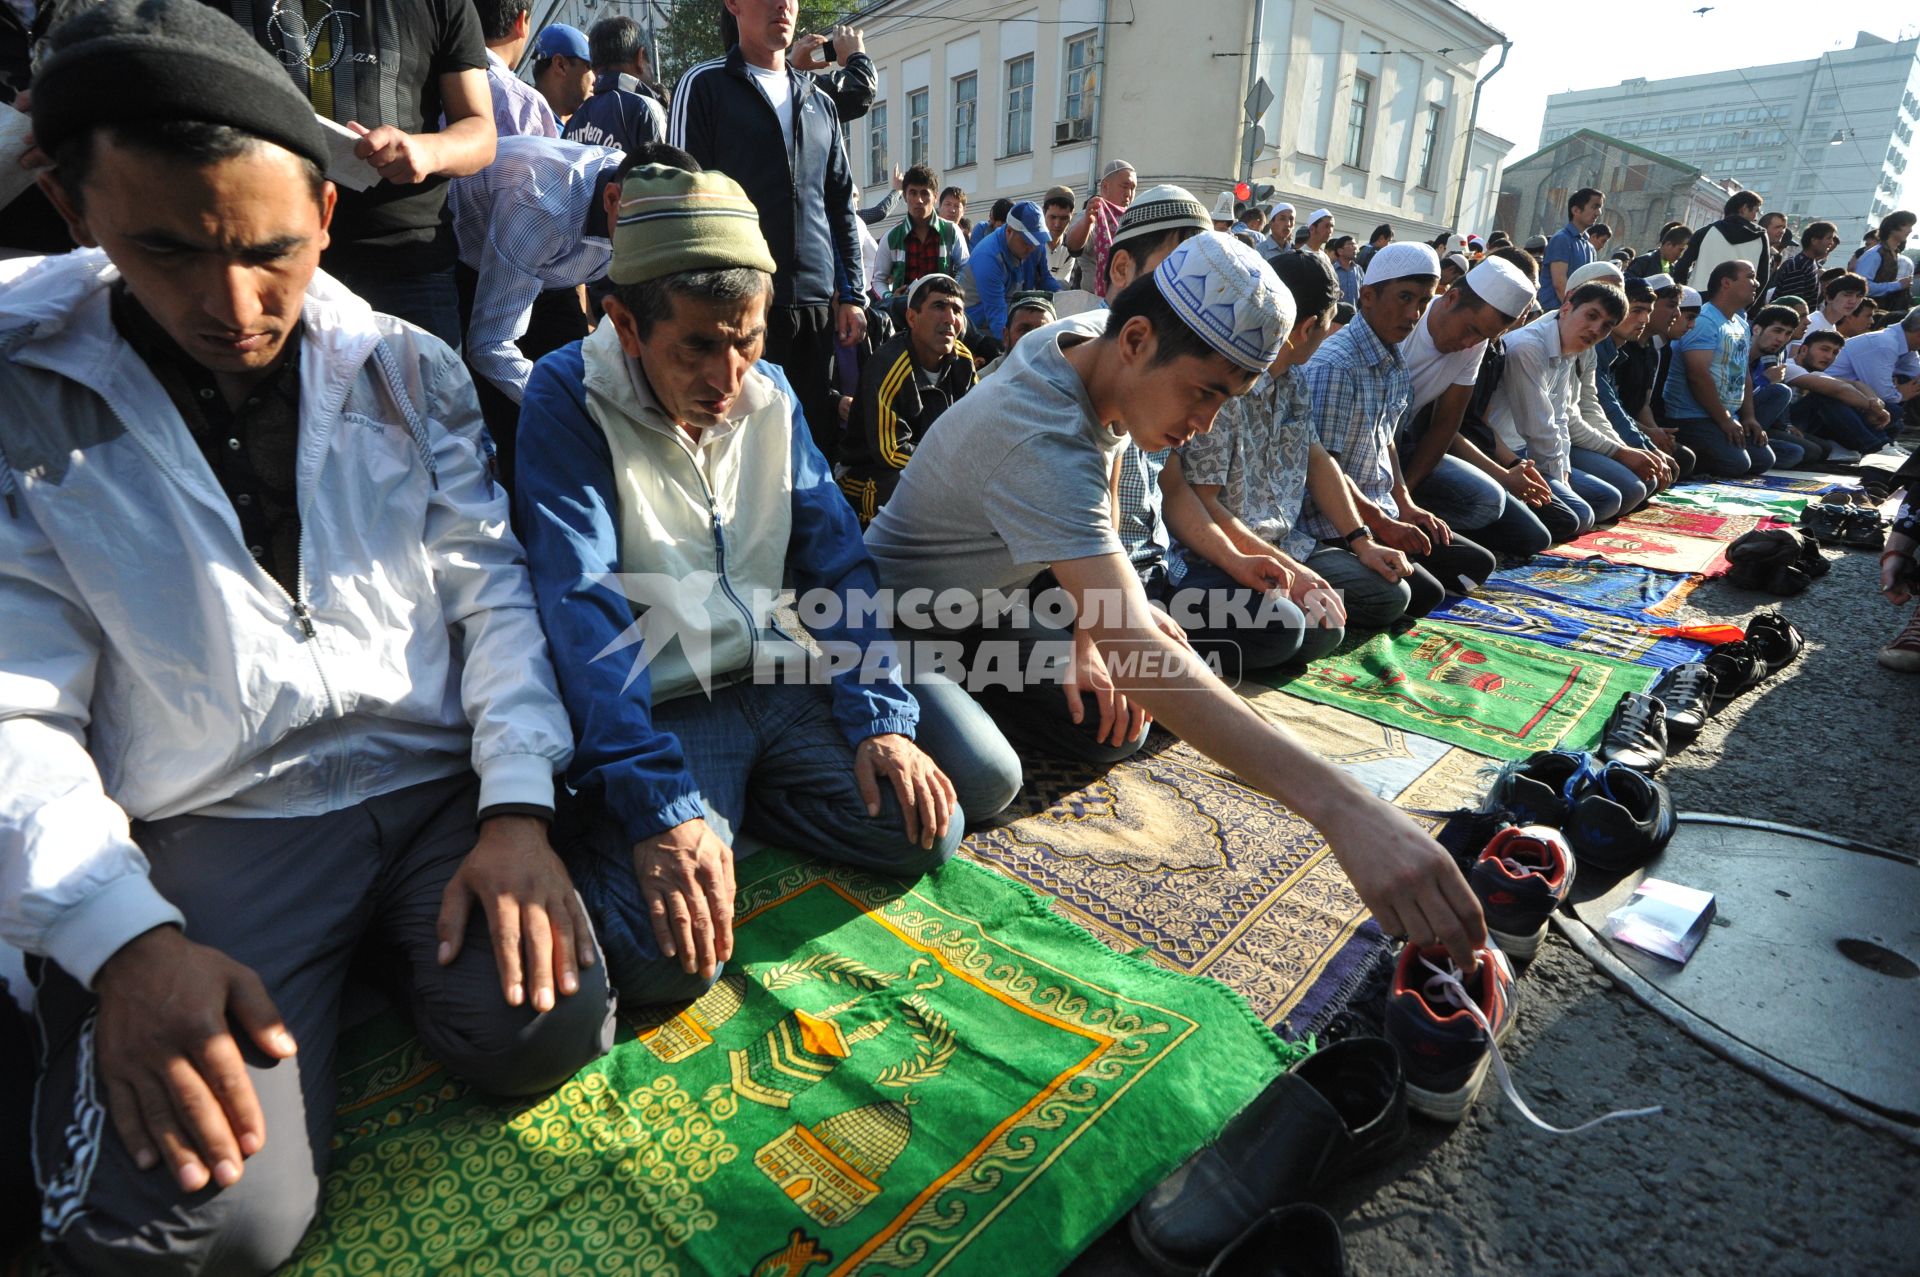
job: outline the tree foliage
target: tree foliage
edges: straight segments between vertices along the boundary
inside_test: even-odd
[[[657,73],[664,84],[673,85],[690,66],[726,52],[720,36],[721,0],[676,0],[658,34],[660,66]],[[825,31],[857,6],[845,0],[800,0],[795,31],[796,36]]]

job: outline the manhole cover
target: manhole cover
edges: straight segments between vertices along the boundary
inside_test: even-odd
[[[1920,868],[1911,857],[1784,825],[1687,812],[1666,851],[1649,867],[1614,884],[1580,877],[1571,917],[1558,920],[1575,945],[1629,990],[1718,1051],[1811,1098],[1920,1138],[1920,980]],[[1710,891],[1717,897],[1715,923],[1685,967],[1604,939],[1604,917],[1628,898],[1642,877],[1655,877]]]

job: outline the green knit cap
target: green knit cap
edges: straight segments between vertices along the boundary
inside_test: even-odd
[[[624,180],[612,242],[613,252],[609,278],[614,284],[635,284],[682,272],[748,267],[773,274],[777,267],[760,229],[758,211],[738,184],[721,172],[692,173],[660,164],[635,167]]]

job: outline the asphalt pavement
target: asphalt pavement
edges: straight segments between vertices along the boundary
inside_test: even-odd
[[[1470,1116],[1451,1130],[1416,1118],[1412,1141],[1392,1163],[1330,1192],[1324,1202],[1341,1220],[1355,1277],[1419,1274],[1610,1275],[1845,1274],[1849,1277],[1920,1273],[1920,1147],[1844,1120],[1718,1057],[1600,974],[1552,932],[1519,984],[1518,1023],[1503,1049],[1522,1092],[1546,1120],[1567,1126],[1612,1109],[1662,1104],[1666,1113],[1560,1138],[1538,1131],[1507,1104],[1491,1076]],[[1727,709],[1662,772],[1679,810],[1709,811],[1777,821],[1910,852],[1920,845],[1910,801],[1920,732],[1920,676],[1892,674],[1874,656],[1907,618],[1877,594],[1877,556],[1857,551],[1828,551],[1833,570],[1802,596],[1781,601],[1712,581],[1692,595],[1684,620],[1744,622],[1755,611],[1778,606],[1807,636],[1802,658]],[[1145,1273],[1118,1232],[1101,1241],[1071,1271],[1091,1275]]]

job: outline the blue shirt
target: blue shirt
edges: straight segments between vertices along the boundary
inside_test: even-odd
[[[989,234],[975,246],[961,277],[969,324],[977,330],[992,334],[1002,333],[1006,324],[1009,297],[1018,292],[1039,289],[1057,293],[1062,286],[1049,269],[1045,246],[1036,246],[1024,259],[1016,260],[1006,242],[1008,227],[1002,226]]]
[[[1334,270],[1342,299],[1358,308],[1358,294],[1362,281],[1362,271],[1359,265],[1348,267],[1340,266],[1336,260]]]
[[[1713,353],[1711,375],[1726,412],[1736,415],[1746,394],[1750,345],[1750,329],[1744,315],[1727,316],[1711,303],[1705,303],[1691,330],[1674,346],[1674,365],[1666,381],[1665,402],[1669,417],[1692,419],[1711,418],[1710,410],[1695,399],[1685,372],[1685,356],[1688,351],[1704,350]]]
[[[1908,348],[1905,330],[1897,322],[1886,328],[1849,339],[1827,372],[1828,377],[1860,381],[1872,389],[1889,407],[1897,420],[1905,406],[1900,402],[1896,377],[1903,380],[1920,377],[1920,356]]]
[[[1551,266],[1556,261],[1566,264],[1568,278],[1581,267],[1595,260],[1595,251],[1585,232],[1570,222],[1549,241],[1541,265],[1538,299],[1543,310],[1551,311],[1559,307],[1562,301],[1554,287]]]
[[[1392,440],[1413,399],[1410,376],[1399,348],[1383,342],[1363,317],[1357,318],[1325,341],[1303,370],[1320,444],[1337,460],[1365,498],[1395,518],[1399,513],[1393,489]],[[1342,530],[1313,504],[1310,495],[1299,527],[1319,539],[1339,538]]]

